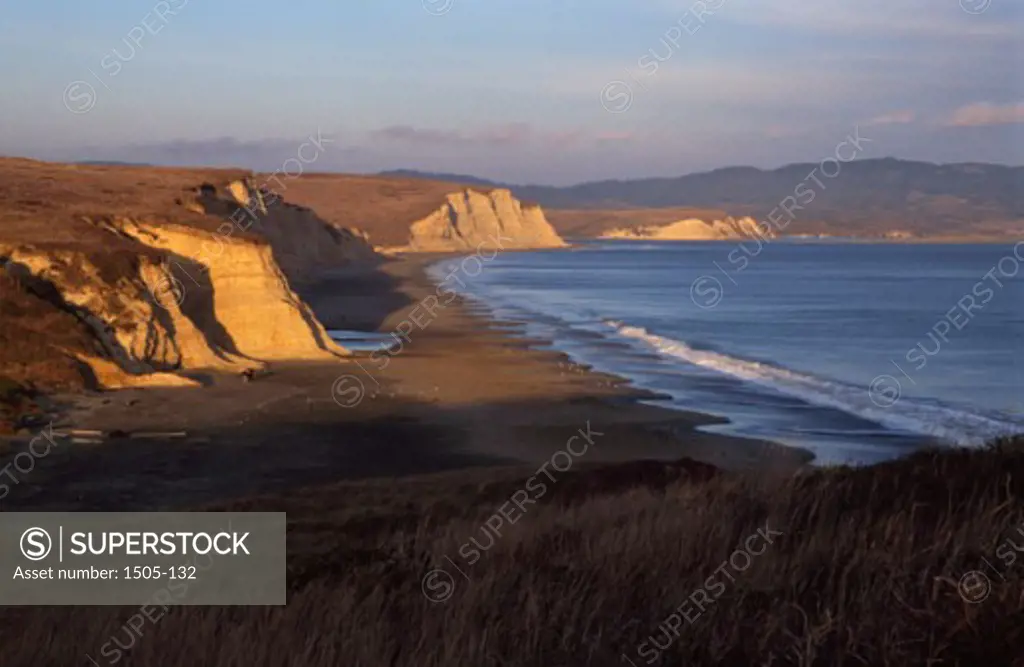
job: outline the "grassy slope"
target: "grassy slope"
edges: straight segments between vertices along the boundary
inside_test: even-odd
[[[349,483],[272,498],[238,502],[222,509],[275,509],[289,512],[289,602],[287,608],[177,609],[146,627],[119,664],[149,667],[204,664],[232,667],[335,666],[627,665],[623,653],[637,665],[1011,665],[1024,659],[1024,557],[1006,549],[1006,539],[1024,546],[1024,439],[996,450],[925,452],[897,462],[861,469],[818,470],[787,479],[753,479],[724,475],[698,463],[638,463],[553,473],[543,493],[471,564],[458,554],[471,537],[487,548],[483,523],[524,486],[532,471],[470,471],[408,480]],[[121,627],[137,609],[0,611],[0,635],[7,665],[66,664],[87,652],[95,656],[112,635],[129,642]],[[957,586],[963,574],[975,570],[987,572],[992,584],[988,597],[975,605],[964,600]],[[428,601],[423,590],[439,597],[447,591],[442,580],[455,585],[445,602]],[[767,526],[782,533],[767,544],[756,533]],[[445,567],[452,579],[437,575],[424,586],[424,574]],[[668,620],[681,605],[690,620]],[[759,556],[734,556],[746,544]],[[661,631],[665,623],[678,627],[678,635]],[[467,578],[457,572],[445,557],[459,563]],[[687,598],[702,602],[701,613]]]

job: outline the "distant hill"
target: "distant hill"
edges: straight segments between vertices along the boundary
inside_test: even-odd
[[[596,236],[610,227],[630,222],[635,208],[636,224],[648,224],[666,217],[656,211],[674,208],[711,209],[735,216],[749,215],[762,220],[802,183],[814,193],[814,200],[802,210],[794,210],[795,218],[785,233],[879,236],[893,230],[903,230],[914,236],[1024,237],[1024,167],[976,163],[941,164],[885,158],[844,163],[838,175],[831,179],[822,176],[818,164],[798,163],[771,170],[748,167],[732,167],[677,177],[595,181],[567,187],[505,185],[520,199],[538,202],[547,209],[551,220],[559,230],[573,235]],[[809,177],[816,168],[820,186]],[[444,178],[467,182],[466,176]],[[416,172],[404,172],[413,179]]]
[[[76,164],[90,166],[127,166],[146,167],[155,166],[147,163],[110,160],[84,160],[73,163]]]
[[[399,169],[379,172],[378,176],[403,179],[417,179],[435,181],[442,181],[468,185],[474,185],[491,188],[498,187],[502,187],[500,183],[476,177],[459,174],[417,171],[417,170]]]

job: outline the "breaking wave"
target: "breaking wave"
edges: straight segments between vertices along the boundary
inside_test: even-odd
[[[677,359],[771,389],[784,395],[800,399],[812,404],[834,408],[891,428],[926,435],[951,443],[963,445],[977,445],[997,437],[1024,432],[1024,422],[1000,415],[987,415],[934,401],[902,397],[900,385],[891,382],[884,388],[859,386],[788,369],[767,363],[743,359],[713,351],[696,349],[684,342],[649,333],[646,329],[614,321],[605,321],[619,336],[643,342],[665,357]]]

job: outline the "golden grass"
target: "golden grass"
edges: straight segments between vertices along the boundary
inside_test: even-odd
[[[557,473],[543,497],[489,540],[482,531],[486,521],[527,483],[528,471],[462,472],[408,480],[349,483],[221,506],[233,510],[283,510],[289,513],[289,602],[285,608],[174,608],[132,636],[124,625],[138,609],[8,609],[0,613],[0,637],[8,666],[79,664],[87,652],[103,666],[114,659],[99,654],[114,636],[127,647],[116,663],[138,667],[213,665],[220,667],[332,667],[336,665],[446,667],[572,665],[674,665],[1020,665],[1024,659],[1024,558],[1008,559],[1007,540],[1024,545],[1024,439],[992,449],[927,452],[871,468],[818,470],[778,480],[720,474],[701,464],[642,462]],[[977,570],[988,573],[992,587],[983,602],[966,602],[958,585],[963,574]],[[430,601],[424,594],[424,575],[436,568],[447,569],[453,589],[445,601]],[[472,537],[486,547],[472,565],[459,553]],[[747,541],[766,526],[782,535]],[[760,555],[735,559],[745,544]],[[436,577],[425,589],[437,599],[440,588]],[[676,609],[685,609],[688,620],[671,620]]]

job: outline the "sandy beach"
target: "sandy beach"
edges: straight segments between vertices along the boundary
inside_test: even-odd
[[[771,443],[700,432],[695,427],[722,421],[712,416],[657,407],[654,395],[632,388],[625,380],[579,367],[558,352],[534,349],[536,342],[516,338],[508,323],[492,322],[476,307],[459,298],[425,316],[422,302],[438,292],[423,270],[441,257],[430,255],[390,261],[377,269],[343,270],[298,288],[327,329],[391,332],[411,331],[391,359],[361,353],[336,363],[274,363],[269,374],[247,384],[234,375],[200,374],[203,389],[137,389],[58,397],[69,409],[54,427],[130,433],[185,431],[186,437],[110,437],[99,443],[74,444],[61,440],[14,485],[4,503],[11,509],[149,510],[188,507],[348,479],[413,475],[472,467],[544,463],[581,429],[601,434],[599,446],[589,448],[581,464],[644,459],[671,460],[687,457],[729,470],[788,471],[806,462],[807,453]],[[25,448],[24,440],[7,451],[6,460]]]

